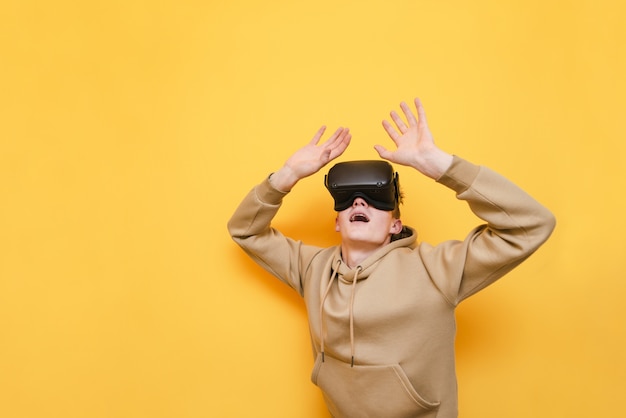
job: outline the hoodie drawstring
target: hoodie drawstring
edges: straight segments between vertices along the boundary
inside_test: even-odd
[[[337,262],[337,266],[334,270],[334,272],[322,296],[320,307],[320,345],[322,360],[323,363],[325,359],[324,351],[325,349],[324,342],[324,323],[323,319],[324,315],[324,304],[327,297],[334,281],[338,274],[339,267],[341,263],[340,258]]]
[[[354,343],[354,301],[355,291],[357,280],[358,275],[362,268],[361,266],[358,266],[355,271],[352,284],[350,302],[349,312],[350,330],[351,356],[351,367],[354,367],[355,341]]]
[[[325,360],[324,326],[324,305],[334,281],[339,276],[339,268],[342,262],[340,258],[336,264],[336,268],[325,289],[320,302],[320,346],[322,362],[326,361]],[[350,343],[351,347],[351,367],[354,367],[355,348],[354,329],[354,307],[355,291],[359,273],[364,269],[360,265],[356,268],[351,286],[351,290],[349,310]]]

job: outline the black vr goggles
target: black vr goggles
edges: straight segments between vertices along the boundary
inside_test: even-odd
[[[370,205],[380,210],[391,211],[395,209],[399,198],[399,178],[398,173],[394,173],[393,168],[388,162],[379,160],[362,160],[338,163],[330,169],[325,178],[325,185],[334,199],[334,211],[342,211],[350,207],[356,197],[361,197]]]

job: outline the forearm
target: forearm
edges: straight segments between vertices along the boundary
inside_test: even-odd
[[[236,240],[261,233],[268,229],[272,220],[279,208],[286,193],[278,190],[266,179],[251,190],[244,198],[236,209],[228,223],[228,229],[232,237]]]
[[[485,287],[504,275],[526,259],[547,240],[555,226],[555,219],[550,211],[509,180],[485,167],[480,167],[454,156],[454,161],[450,167],[438,181],[456,192],[458,198],[467,202],[473,213],[485,222],[470,232],[463,241],[447,241],[430,250],[425,245],[421,252],[429,269],[433,275],[433,279],[454,304]],[[450,264],[449,260],[460,260]]]
[[[271,227],[271,222],[281,206],[282,200],[286,193],[276,190],[267,179],[249,192],[235,211],[228,223],[228,229],[233,239],[248,255],[253,260],[267,271],[296,290],[301,295],[303,291],[300,280],[300,270],[301,260],[308,260],[319,250],[313,247],[303,245],[301,242],[286,237],[277,230]]]
[[[551,231],[554,226],[554,218],[551,212],[518,186],[501,175],[485,167],[480,167],[458,157],[453,157],[453,163],[438,180],[442,184],[454,190],[458,198],[467,202],[474,213],[480,218],[487,222],[491,229],[500,230],[502,234],[511,233],[518,235],[528,234],[537,229]]]

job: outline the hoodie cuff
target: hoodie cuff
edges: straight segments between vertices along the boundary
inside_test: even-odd
[[[437,182],[444,185],[453,190],[458,194],[462,193],[469,188],[478,174],[480,167],[465,160],[455,155],[454,154],[452,163],[446,172],[441,177],[437,179]]]
[[[272,205],[278,205],[282,203],[282,199],[289,193],[285,192],[275,189],[272,185],[269,180],[269,176],[256,187],[256,193],[257,197],[261,202]]]

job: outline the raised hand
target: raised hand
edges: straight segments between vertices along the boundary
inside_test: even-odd
[[[315,173],[331,161],[340,156],[345,150],[349,144],[351,139],[351,135],[348,128],[338,128],[326,141],[319,145],[321,138],[325,131],[326,127],[322,126],[316,133],[309,143],[292,154],[281,169],[276,172],[271,176],[270,180],[274,187],[283,191],[288,191],[300,180]]]
[[[417,112],[417,118],[405,102],[401,102],[400,106],[406,118],[408,125],[395,111],[391,111],[390,115],[396,127],[386,120],[382,123],[384,128],[397,147],[395,151],[391,151],[380,145],[374,146],[380,157],[391,162],[413,167],[425,175],[435,179],[441,176],[450,165],[452,161],[452,155],[446,153],[436,146],[427,122],[425,111],[420,100],[417,97],[414,101]]]

